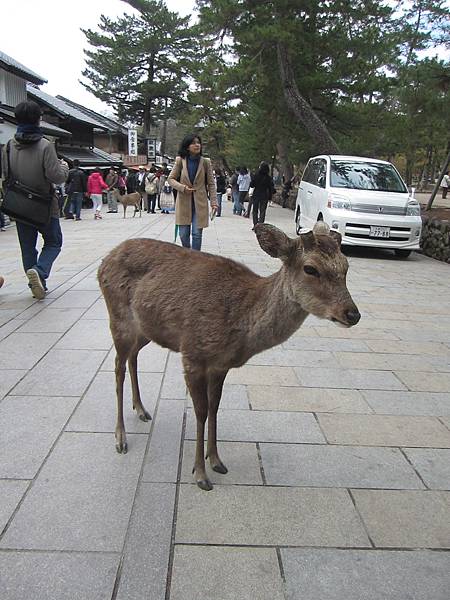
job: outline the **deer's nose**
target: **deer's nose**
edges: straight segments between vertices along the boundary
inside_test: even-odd
[[[350,325],[356,325],[359,321],[361,317],[360,313],[357,309],[353,310],[351,309],[344,312],[347,320]]]

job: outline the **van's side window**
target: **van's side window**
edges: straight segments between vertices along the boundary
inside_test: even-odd
[[[304,172],[302,179],[304,182],[311,183],[311,174],[312,176],[311,162],[309,162]]]
[[[317,163],[317,185],[322,188],[325,188],[326,184],[326,161],[322,159],[316,161]]]

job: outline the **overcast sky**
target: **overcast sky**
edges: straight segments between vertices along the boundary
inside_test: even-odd
[[[1,12],[0,50],[49,81],[40,89],[54,96],[59,94],[96,111],[109,110],[107,106],[86,90],[78,81],[84,68],[84,58],[83,49],[86,45],[86,39],[80,28],[96,29],[101,14],[114,18],[121,15],[134,12],[130,6],[119,0],[78,0],[74,2],[67,0],[13,0],[8,2],[1,0],[2,7]],[[170,10],[185,16],[193,12],[195,0],[166,0],[166,4]]]

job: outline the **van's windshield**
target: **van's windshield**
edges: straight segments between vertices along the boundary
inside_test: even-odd
[[[330,182],[332,187],[391,192],[407,192],[405,185],[392,165],[379,163],[365,162],[350,162],[338,160],[331,160],[331,175]]]

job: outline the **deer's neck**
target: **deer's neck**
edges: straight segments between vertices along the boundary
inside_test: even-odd
[[[255,300],[254,309],[249,316],[249,328],[251,333],[249,341],[249,348],[253,353],[257,353],[281,343],[293,334],[302,324],[309,313],[294,301],[288,279],[285,274],[283,268],[277,273],[262,279],[258,291],[258,295]]]

